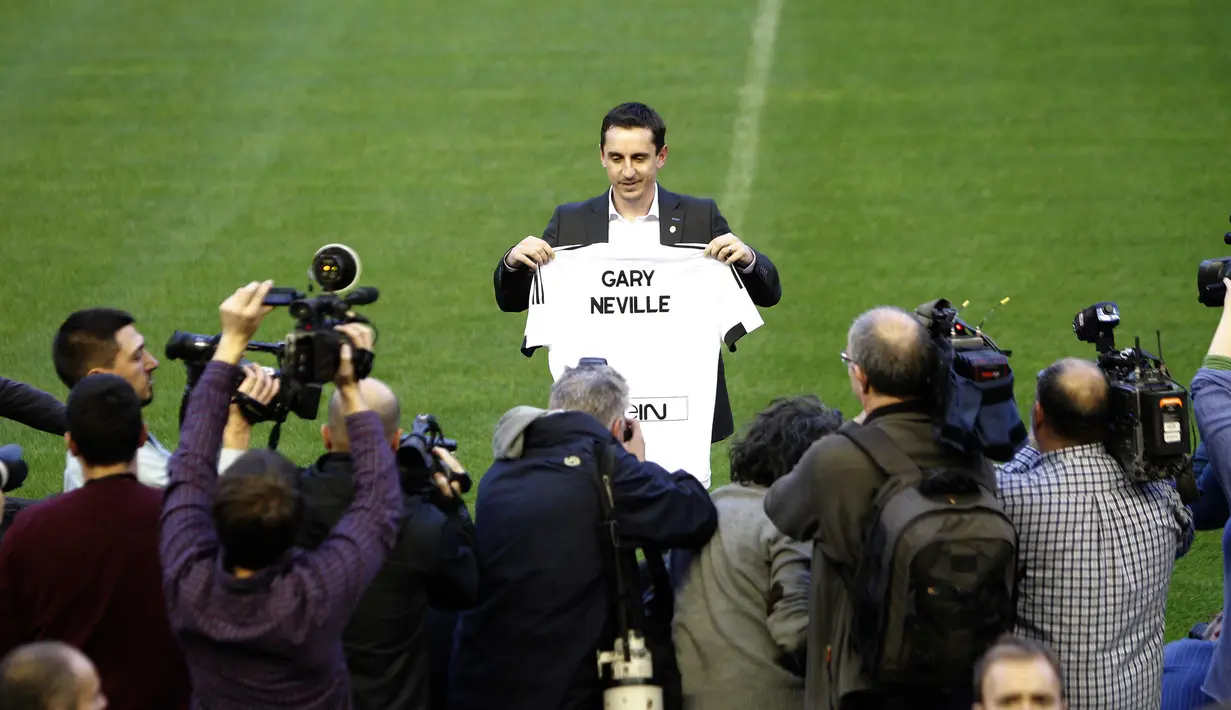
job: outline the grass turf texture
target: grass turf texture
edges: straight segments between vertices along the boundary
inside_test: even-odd
[[[462,443],[461,458],[477,475],[489,464],[491,425],[511,405],[545,403],[546,359],[517,353],[525,318],[496,310],[489,275],[498,256],[524,235],[540,232],[555,204],[596,195],[605,185],[595,150],[600,117],[619,100],[645,100],[665,114],[672,153],[660,180],[672,190],[721,198],[756,3],[736,0],[600,3],[286,0],[159,3],[9,0],[0,4],[0,259],[4,266],[0,372],[64,396],[48,357],[55,327],[71,309],[107,304],[132,310],[156,354],[174,328],[215,333],[217,304],[236,286],[263,277],[302,287],[307,260],[319,245],[338,240],[355,246],[364,258],[363,282],[381,288],[381,302],[364,310],[381,328],[376,372],[401,394],[407,416],[431,410]],[[1117,299],[1125,316],[1119,342],[1163,328],[1169,363],[1186,382],[1199,364],[1218,315],[1195,304],[1193,276],[1198,259],[1217,255],[1231,184],[1225,156],[1231,125],[1231,56],[1225,50],[1231,7],[1217,0],[1091,0],[1081,3],[787,0],[779,26],[752,195],[735,231],[779,263],[785,299],[726,362],[736,419],[743,422],[775,395],[814,392],[853,415],[857,409],[838,358],[851,317],[880,302],[910,307],[937,296],[970,301],[973,320],[1006,295],[988,329],[1014,356],[1020,404],[1028,406],[1036,372],[1055,357],[1093,353],[1070,334],[1072,314],[1095,300]],[[1168,612],[1169,639],[1218,609],[1222,597],[1218,535],[1207,532],[1177,569]],[[22,494],[41,496],[59,489],[64,454],[60,441],[2,422],[0,440],[25,444],[33,472]],[[147,420],[164,442],[172,445],[183,369],[164,360]],[[291,421],[280,449],[304,463],[318,452],[318,422]],[[270,316],[259,337],[276,340],[291,324],[284,311]],[[725,446],[715,447],[715,486],[726,480]]]

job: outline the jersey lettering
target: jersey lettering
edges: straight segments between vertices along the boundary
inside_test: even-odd
[[[660,295],[656,297],[648,296],[620,296],[590,297],[590,314],[635,314],[668,313],[669,307],[670,295]]]

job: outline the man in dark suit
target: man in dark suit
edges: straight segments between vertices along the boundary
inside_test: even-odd
[[[541,237],[529,236],[505,253],[494,273],[494,287],[497,304],[505,312],[524,312],[528,307],[533,271],[553,258],[553,247],[591,244],[604,242],[636,244],[657,239],[662,245],[707,243],[705,253],[737,268],[752,301],[759,307],[770,307],[780,302],[781,290],[777,269],[767,256],[751,248],[734,234],[713,200],[668,192],[657,184],[657,172],[667,161],[666,128],[664,121],[653,109],[641,103],[625,103],[613,108],[603,119],[600,134],[600,153],[611,187],[604,193],[589,200],[557,206]],[[733,433],[734,427],[721,356],[719,360],[712,441],[721,441]]]

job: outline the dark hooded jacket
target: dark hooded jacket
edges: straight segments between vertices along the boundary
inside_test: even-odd
[[[344,631],[343,641],[356,710],[424,710],[430,706],[431,684],[430,632],[425,621],[430,609],[453,610],[468,608],[475,602],[478,580],[477,563],[472,549],[474,529],[465,505],[458,501],[444,511],[419,493],[427,485],[427,471],[410,471],[399,466],[405,512],[396,544],[361,599]],[[353,463],[349,453],[329,453],[303,472],[299,485],[305,501],[305,520],[298,543],[309,550],[319,546],[350,507],[354,497]]]
[[[598,451],[614,444],[617,454],[611,480],[614,513],[624,545],[664,548],[701,548],[717,527],[717,512],[701,482],[686,472],[670,472],[653,463],[637,461],[595,418],[581,412],[552,412],[522,406],[507,413],[498,425],[493,443],[495,462],[481,479],[475,512],[480,576],[479,605],[460,616],[451,670],[450,697],[452,710],[547,710],[602,707],[596,653],[611,648],[615,630],[602,529],[603,511],[596,474]]]

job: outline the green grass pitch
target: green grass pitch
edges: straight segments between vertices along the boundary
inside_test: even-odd
[[[507,407],[545,401],[546,360],[517,353],[525,317],[499,313],[491,293],[491,269],[505,248],[543,227],[554,204],[596,195],[605,185],[595,148],[601,115],[620,100],[646,100],[667,117],[671,153],[661,182],[676,191],[724,198],[757,4],[749,0],[584,2],[317,0],[115,2],[7,0],[0,9],[0,373],[64,395],[48,357],[54,328],[74,308],[107,304],[132,310],[157,353],[173,329],[214,332],[217,305],[233,287],[261,277],[300,287],[312,252],[325,242],[346,241],[364,256],[364,282],[381,288],[381,302],[365,310],[381,327],[377,369],[402,396],[406,412],[432,411],[463,444],[461,457],[475,473],[489,465],[491,426]],[[1013,354],[1020,403],[1029,405],[1035,372],[1054,358],[1092,353],[1069,330],[1073,313],[1096,300],[1117,300],[1123,311],[1121,342],[1162,329],[1168,362],[1186,382],[1200,362],[1218,315],[1195,304],[1194,271],[1199,259],[1220,255],[1231,186],[1227,149],[1231,128],[1231,7],[1219,0],[1089,0],[1082,3],[954,0],[785,0],[773,50],[751,191],[733,230],[779,263],[785,299],[726,362],[737,421],[745,421],[774,395],[812,392],[854,414],[839,355],[851,317],[880,302],[912,306],[939,295],[972,302],[966,315],[975,319],[1005,296],[988,329]],[[1170,639],[1221,605],[1218,534],[1210,532],[1177,567],[1168,620]],[[5,422],[0,439],[26,445],[34,471],[24,493],[42,495],[60,488],[62,443]],[[171,444],[183,370],[163,361],[147,420]],[[303,462],[315,455],[319,422],[291,422],[281,449]],[[291,324],[283,312],[270,317],[260,337],[277,339]],[[715,446],[716,483],[725,478],[724,448]]]

